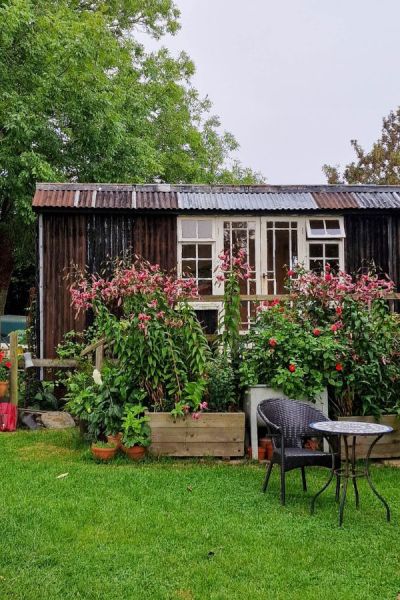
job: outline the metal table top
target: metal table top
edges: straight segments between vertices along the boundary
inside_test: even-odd
[[[309,427],[319,432],[341,435],[365,436],[372,435],[380,435],[392,432],[393,428],[389,426],[383,425],[376,423],[369,423],[357,421],[324,421],[318,422],[311,423]]]

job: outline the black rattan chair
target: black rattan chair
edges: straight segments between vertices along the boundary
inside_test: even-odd
[[[303,402],[277,398],[262,401],[257,408],[257,413],[268,429],[268,435],[272,438],[273,448],[273,454],[267,470],[262,490],[266,491],[271,473],[274,464],[280,464],[281,480],[281,504],[285,505],[285,472],[298,468],[301,470],[303,490],[307,491],[305,467],[314,466],[332,468],[332,454],[319,450],[312,450],[303,447],[304,437],[318,437],[313,429],[309,428],[310,423],[329,420],[322,412]],[[334,459],[336,468],[340,467],[340,455],[335,451]],[[339,496],[340,481],[338,476],[336,490],[336,500]]]

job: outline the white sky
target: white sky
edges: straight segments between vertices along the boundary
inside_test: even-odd
[[[379,136],[382,117],[400,104],[400,0],[175,0],[181,11],[182,30],[174,37],[165,37],[162,43],[174,52],[185,50],[194,61],[197,71],[193,82],[202,95],[209,96],[224,128],[232,132],[240,142],[238,157],[245,165],[262,172],[270,184],[326,182],[321,168],[324,163],[343,164],[354,158],[349,139],[357,138],[366,148]]]

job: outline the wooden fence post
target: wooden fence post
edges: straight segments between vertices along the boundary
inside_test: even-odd
[[[100,371],[102,367],[104,359],[104,344],[101,344],[96,348],[95,353],[95,368]]]
[[[10,375],[10,402],[17,406],[18,404],[18,336],[17,332],[10,332],[10,360],[11,364]]]

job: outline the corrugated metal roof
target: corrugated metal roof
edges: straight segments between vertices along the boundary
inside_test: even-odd
[[[334,192],[315,192],[312,194],[315,200],[318,207],[322,209],[346,209],[359,208],[355,195],[351,192],[340,192],[336,191]]]
[[[214,193],[210,192],[206,193],[199,193],[183,192],[178,194],[178,207],[183,210],[243,211],[306,210],[314,210],[318,208],[316,203],[310,193],[281,193],[277,192],[269,193]]]
[[[33,207],[37,209],[91,209],[159,211],[218,211],[222,212],[243,211],[253,212],[262,211],[308,211],[329,210],[336,211],[360,209],[400,209],[400,186],[375,186],[320,185],[312,186],[303,185],[280,186],[258,185],[260,186],[184,185],[154,184],[144,185],[112,184],[45,183],[39,183],[33,201]]]
[[[400,187],[398,191],[389,191],[360,192],[355,194],[359,207],[366,209],[400,209]]]

